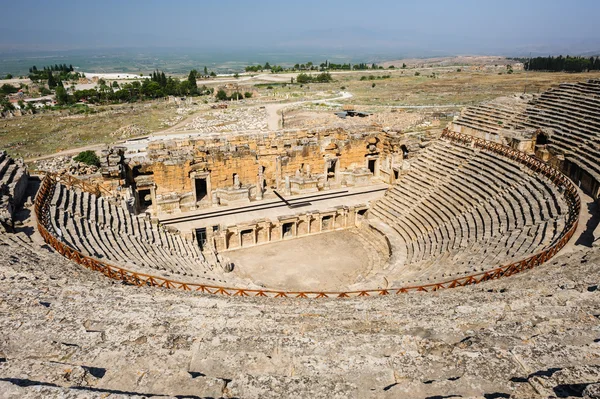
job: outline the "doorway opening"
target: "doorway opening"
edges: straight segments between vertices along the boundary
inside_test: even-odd
[[[332,159],[327,161],[327,180],[334,179],[335,179],[336,167],[337,161],[336,159]]]
[[[326,231],[334,229],[333,228],[333,217],[329,215],[327,216],[323,216],[322,221],[322,231]]]
[[[407,145],[401,145],[400,149],[401,149],[403,155],[403,159],[407,159],[409,155],[409,152],[407,147],[405,146]]]
[[[138,190],[138,195],[139,205],[141,210],[144,210],[152,206],[152,203],[151,190],[149,189]]]
[[[368,159],[368,168],[370,172],[374,175],[375,175],[376,165],[376,160],[374,159]]]
[[[289,223],[284,223],[282,227],[282,230],[283,238],[291,238],[293,235],[292,229],[293,227],[293,223],[291,222]]]
[[[254,230],[250,229],[246,229],[248,230],[242,230],[240,234],[241,236],[241,246],[244,247],[249,246],[254,244]]]
[[[203,250],[205,246],[207,241],[206,228],[200,228],[196,229],[196,237],[198,245],[199,246],[201,250]]]
[[[196,202],[199,202],[207,196],[207,182],[206,178],[196,178],[198,179],[194,179],[195,183]]]

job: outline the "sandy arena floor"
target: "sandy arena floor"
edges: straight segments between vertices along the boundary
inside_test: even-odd
[[[358,275],[365,272],[365,268],[369,264],[366,251],[374,249],[366,249],[356,236],[350,229],[319,234],[231,251],[224,253],[235,265],[234,273],[241,277],[249,278],[258,284],[262,284],[266,287],[275,289],[319,291],[324,290],[336,290],[343,289],[354,283]]]

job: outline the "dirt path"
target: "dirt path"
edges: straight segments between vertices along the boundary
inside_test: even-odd
[[[73,155],[77,154],[83,151],[91,150],[96,151],[100,150],[108,145],[104,143],[102,144],[98,144],[82,147],[70,149],[65,150],[54,153],[41,156],[33,158],[27,158],[23,160],[26,162],[33,162],[41,160],[46,159],[52,158],[60,156]]]

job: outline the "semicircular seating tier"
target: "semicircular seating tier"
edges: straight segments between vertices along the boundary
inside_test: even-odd
[[[453,122],[453,131],[464,133],[481,132],[487,138],[492,138],[496,135],[506,135],[526,129],[544,132],[547,136],[545,145],[552,155],[564,156],[564,160],[556,159],[553,163],[560,166],[573,180],[584,188],[596,199],[600,197],[600,80],[588,80],[587,82],[565,83],[534,96],[529,95],[507,98],[502,98],[464,109],[459,118]]]
[[[387,268],[369,280],[379,283],[384,276],[392,287],[448,280],[452,277],[489,270],[521,259],[550,247],[559,240],[569,221],[569,207],[564,196],[550,180],[518,162],[493,152],[441,139],[435,141],[414,160],[409,169],[386,194],[383,198],[375,203],[369,211],[369,222],[388,236],[392,249],[393,255]]]
[[[228,275],[226,279],[218,257],[207,259],[196,243],[158,227],[144,218],[132,214],[124,208],[113,204],[103,197],[56,183],[50,204],[50,221],[53,235],[69,247],[87,256],[140,273],[149,274],[186,282],[194,282],[208,284],[221,284],[235,280]],[[247,281],[239,281],[248,286]]]
[[[514,160],[492,143],[481,141],[477,146],[472,137],[454,138],[445,133],[439,140],[432,141],[411,163],[410,168],[402,173],[396,184],[387,191],[384,197],[373,204],[368,213],[367,222],[386,235],[392,253],[381,269],[364,268],[367,274],[350,290],[379,289],[385,279],[390,287],[415,286],[446,281],[507,265],[556,246],[574,227],[579,208],[574,186],[565,178],[558,185],[528,166],[533,158],[507,148]],[[157,226],[102,197],[57,182],[49,183],[44,179],[44,194],[36,200],[40,208],[38,218],[55,238],[81,254],[135,272],[189,283],[248,288],[258,287],[251,282],[223,272],[218,255],[204,255],[196,243]],[[540,161],[534,162],[552,171],[554,177],[560,174]],[[520,156],[530,159],[525,163]]]

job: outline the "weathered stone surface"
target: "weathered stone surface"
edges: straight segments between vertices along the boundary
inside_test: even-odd
[[[7,398],[68,397],[173,397],[177,396],[261,398],[296,397],[424,398],[437,396],[540,398],[568,395],[594,397],[599,365],[600,295],[588,289],[600,281],[600,253],[588,249],[558,258],[543,266],[523,274],[480,285],[432,293],[349,300],[310,300],[213,297],[193,293],[126,286],[80,267],[19,235],[1,235],[0,240],[0,297],[0,393]]]

